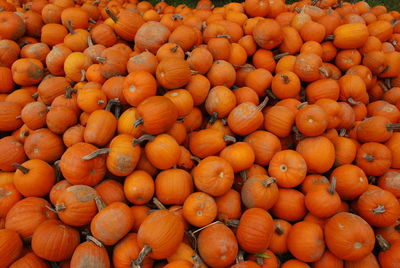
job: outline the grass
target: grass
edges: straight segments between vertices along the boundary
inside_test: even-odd
[[[400,11],[400,0],[366,0],[371,6],[382,5],[382,4],[386,6],[389,10],[396,10]],[[172,5],[176,5],[184,3],[191,7],[192,7],[196,6],[197,0],[164,0],[168,3]],[[227,3],[232,2],[243,2],[239,0],[213,0],[213,3],[217,6],[221,6]],[[287,3],[291,3],[297,1],[295,0],[286,0]],[[149,1],[153,4],[159,2],[156,0],[151,0]]]

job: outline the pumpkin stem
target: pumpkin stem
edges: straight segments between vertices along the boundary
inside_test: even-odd
[[[94,200],[96,204],[96,208],[97,206],[98,211],[100,211],[105,208],[106,208],[107,205],[105,203],[100,196],[96,196],[94,199]]]
[[[93,41],[90,35],[88,37],[88,45],[89,47],[94,45]]]
[[[289,84],[290,82],[290,78],[285,74],[281,74],[281,78],[283,79],[284,84]]]
[[[93,242],[96,246],[100,247],[104,247],[102,243],[97,239],[94,237],[90,235],[87,235],[86,237],[87,241]]]
[[[213,222],[198,229],[195,229],[197,230],[191,232],[193,235],[196,234],[196,233],[201,231],[209,227],[218,223],[220,223],[220,221],[217,221]]]
[[[386,250],[390,249],[391,244],[386,240],[381,236],[383,235],[376,235],[376,238],[380,247],[381,247],[382,251],[386,251]]]
[[[61,172],[59,164],[60,162],[60,160],[58,160],[54,162],[55,169],[55,173],[56,181],[58,182],[62,180],[63,178],[62,172]]]
[[[400,22],[400,20],[396,20],[395,17],[391,22],[391,24],[393,28],[397,26]]]
[[[271,256],[266,253],[262,252],[260,253],[258,253],[254,254],[254,256],[259,258],[266,259],[271,258]]]
[[[288,53],[290,52],[286,52],[282,53],[279,54],[275,55],[274,56],[274,60],[276,60],[276,61],[290,54]]]
[[[298,110],[308,105],[310,103],[306,102],[303,102],[301,103],[296,107]]]
[[[82,160],[91,160],[99,156],[104,154],[108,154],[110,151],[110,149],[108,148],[103,148],[99,149],[89,154],[82,157]]]
[[[178,45],[175,46],[170,49],[171,52],[176,53],[179,47]]]
[[[71,34],[75,34],[77,32],[75,32],[73,27],[72,22],[73,21],[69,20],[68,19],[67,24],[66,26],[68,30]]]
[[[86,70],[82,69],[81,70],[81,77],[80,82],[81,82],[85,81],[86,74]]]
[[[271,90],[267,89],[266,91],[266,95],[270,98],[274,100],[278,99],[277,98],[273,92]]]
[[[364,154],[363,156],[363,160],[364,159],[369,162],[373,162],[375,159],[373,155],[368,154]]]
[[[99,62],[103,64],[105,64],[107,59],[105,57],[97,56],[95,59]]]
[[[394,229],[399,232],[400,232],[400,224],[398,224],[394,226]]]
[[[400,124],[388,124],[386,127],[389,131],[400,130]]]
[[[98,0],[94,1],[93,0],[92,5],[97,5],[101,2]]]
[[[192,257],[193,263],[193,267],[191,268],[200,268],[202,266],[202,262],[200,257],[196,254],[197,255],[193,255]]]
[[[267,104],[269,100],[269,98],[267,95],[262,102],[257,106],[257,109],[261,111],[262,110],[264,109]]]
[[[389,90],[391,87],[392,89],[391,80],[390,78],[385,78],[384,81],[385,83],[384,84],[386,87],[386,91],[384,87],[384,90],[385,92]]]
[[[263,258],[259,257],[256,257],[256,262],[259,266],[263,266],[264,263]]]
[[[244,183],[247,179],[247,174],[245,170],[240,171],[239,173],[242,178],[242,179]]]
[[[22,131],[19,136],[22,140],[23,139],[28,136],[29,136],[29,131],[27,130],[23,131]]]
[[[51,211],[55,213],[57,213],[57,211],[51,207],[47,205],[45,205],[45,209],[46,208]]]
[[[114,98],[109,100],[105,109],[105,110],[110,111],[113,105],[117,105],[116,106],[120,104],[119,100],[118,98]]]
[[[335,37],[332,33],[332,35],[327,35],[325,39],[327,41],[332,41],[336,38]]]
[[[343,128],[339,130],[339,137],[345,137],[347,134],[347,130],[344,128]]]
[[[319,72],[321,72],[324,76],[328,78],[329,76],[330,78],[330,75],[328,71],[323,67],[321,67],[319,68]]]
[[[270,177],[268,178],[264,180],[263,180],[262,184],[266,187],[270,187],[271,185],[276,183],[277,179],[273,177]]]
[[[215,36],[218,38],[224,38],[231,39],[231,36],[227,34],[222,34],[220,35]]]
[[[68,86],[64,89],[66,90],[65,95],[64,93],[65,98],[70,99],[72,98],[72,94],[76,92],[77,91],[70,86]]]
[[[237,228],[239,226],[240,222],[240,220],[236,219],[229,219],[228,220],[227,219],[225,223],[228,227]]]
[[[15,118],[17,119],[21,119],[23,117],[21,115],[17,115]]]
[[[209,120],[208,123],[213,124],[218,118],[218,113],[217,112],[213,112],[212,115],[211,115]]]
[[[12,163],[13,168],[14,167],[23,173],[23,174],[27,174],[30,170],[27,168],[17,163]]]
[[[133,141],[133,146],[137,146],[136,145],[141,143],[145,141],[153,141],[155,137],[155,136],[147,134],[145,134],[138,138],[135,138]]]
[[[90,18],[89,18],[88,22],[94,24],[96,24],[96,21]]]
[[[356,101],[351,97],[350,96],[347,100],[347,102],[351,104],[352,105],[359,105],[362,103],[357,101]]]
[[[138,127],[138,126],[143,124],[144,122],[143,118],[141,117],[139,117],[134,123],[134,127]]]
[[[236,263],[244,262],[244,252],[241,250],[239,250],[237,255],[236,258]]]
[[[378,205],[376,208],[372,209],[373,214],[382,214],[386,212],[385,207],[382,205]]]
[[[313,6],[314,6],[320,1],[318,0],[313,0],[311,4]]]
[[[66,208],[66,207],[64,203],[59,203],[61,204],[56,204],[55,207],[56,214],[57,213],[64,211]]]
[[[282,235],[284,234],[284,230],[282,228],[279,223],[276,225],[275,224],[276,228],[275,227],[274,232],[278,235]]]
[[[332,195],[335,193],[336,185],[336,177],[332,177],[332,182],[331,180],[330,187],[328,189],[328,193]]]
[[[179,14],[174,14],[173,16],[172,14],[172,19],[175,20],[179,19],[182,20],[185,18],[181,15]]]
[[[158,198],[154,197],[152,200],[155,206],[160,210],[166,210],[166,208],[161,202]]]
[[[191,158],[189,159],[196,161],[198,163],[202,160],[198,157],[193,155],[189,157]]]
[[[230,142],[235,143],[236,142],[236,138],[231,136],[225,135],[224,134],[224,138],[223,136],[225,142]]]
[[[36,92],[31,95],[33,99],[37,100],[38,96],[39,98],[39,94],[40,93]]]
[[[389,65],[387,65],[384,70],[380,73],[380,75],[390,70],[391,66]]]
[[[148,245],[144,245],[143,249],[140,252],[137,259],[132,261],[130,268],[142,267],[142,265],[141,265],[146,256],[152,251],[151,247]]]
[[[108,16],[115,22],[119,21],[118,20],[118,17],[113,13],[109,7],[106,7],[105,10]]]
[[[191,71],[191,75],[195,75],[200,73],[199,72],[194,70],[189,70]]]

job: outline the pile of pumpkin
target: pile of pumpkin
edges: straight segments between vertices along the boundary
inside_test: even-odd
[[[127,0],[0,0],[0,267],[128,268],[133,267],[231,267],[400,268],[400,132],[400,59],[400,12],[387,10],[385,6],[370,7],[366,2],[350,3],[335,0],[303,1],[287,5],[283,0],[248,0],[215,8],[210,0],[200,0],[193,9],[182,4],[175,7],[161,1],[154,6],[145,1]]]

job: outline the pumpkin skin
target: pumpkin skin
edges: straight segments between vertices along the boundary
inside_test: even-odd
[[[340,26],[335,29],[334,34],[335,38],[333,42],[336,47],[343,49],[349,49],[358,48],[364,45],[368,38],[369,34],[368,29],[364,24],[358,23],[351,23],[345,24]]]
[[[72,184],[81,184],[90,186],[94,186],[104,178],[106,170],[106,161],[104,155],[97,156],[93,159],[89,160],[83,160],[82,158],[87,155],[97,150],[96,146],[86,143],[78,143],[68,148],[62,156],[60,162],[60,169],[65,179]]]
[[[307,138],[299,142],[296,148],[296,151],[301,154],[306,162],[309,173],[310,172],[320,173],[321,174],[327,171],[333,166],[335,159],[335,150],[333,144],[326,138],[322,136]],[[319,152],[318,154],[314,154],[317,149]],[[316,158],[313,157],[318,157],[318,161]]]
[[[198,248],[200,256],[204,262],[208,265],[212,267],[226,267],[232,264],[234,261],[238,251],[238,245],[234,233],[226,226],[221,223],[217,223],[208,227],[200,232],[198,239]]]
[[[370,253],[365,257],[361,259],[354,261],[345,261],[345,267],[348,268],[379,268],[380,266],[377,259],[373,253]]]
[[[16,163],[20,164],[22,163],[26,160],[26,156],[23,148],[23,144],[20,142],[15,138],[11,136],[8,136],[1,139],[0,140],[0,150],[3,152],[9,152],[6,154],[0,154],[0,170],[5,171],[14,171],[17,169],[11,164]]]
[[[261,47],[265,49],[272,49],[280,44],[283,40],[283,33],[281,29],[281,27],[275,20],[271,19],[266,19],[258,22],[254,28],[253,35],[255,42]]]
[[[22,195],[18,192],[13,183],[5,183],[0,186],[0,215],[2,218],[6,217],[6,216],[9,211],[18,201],[22,199]]]
[[[322,256],[325,249],[325,245],[323,237],[323,230],[318,224],[310,222],[305,221],[301,221],[293,225],[290,230],[287,239],[287,243],[289,251],[298,259],[305,262],[313,262],[319,260]]]
[[[55,161],[61,157],[64,151],[64,146],[61,138],[50,130],[46,128],[42,128],[31,132],[25,140],[24,147],[25,152],[29,159],[39,159],[51,163]]]
[[[29,160],[18,166],[14,176],[14,183],[19,192],[25,196],[34,196],[38,197],[47,195],[50,191],[55,181],[55,176],[54,171],[50,165],[43,161],[38,159]]]
[[[5,225],[6,229],[15,230],[24,239],[30,239],[36,228],[43,222],[49,219],[58,219],[55,213],[46,207],[50,207],[50,204],[44,199],[36,197],[28,197],[16,203],[12,208],[7,215]]]
[[[135,126],[142,124],[143,129],[146,133],[155,135],[160,134],[168,130],[175,122],[178,116],[178,111],[176,107],[171,100],[166,97],[162,96],[153,96],[146,99],[139,104],[137,108],[137,111],[140,118],[135,122]]]
[[[163,87],[167,89],[174,89],[179,88],[185,86],[189,82],[191,75],[189,65],[184,59],[174,58],[167,58],[160,61],[157,67],[156,71],[156,75],[158,83]]]
[[[274,223],[273,228],[274,230],[272,234],[270,243],[269,248],[273,253],[278,254],[282,254],[288,252],[286,240],[287,242],[287,237],[292,226],[290,223],[284,220],[278,219],[274,219]]]
[[[83,226],[89,224],[91,220],[97,213],[97,209],[95,199],[97,196],[97,192],[92,188],[88,186],[84,185],[75,185],[65,189],[60,195],[55,203],[55,209],[60,219],[66,224],[73,226]]]
[[[313,263],[313,266],[316,268],[328,267],[337,268],[342,268],[344,267],[343,260],[341,260],[333,254],[328,250],[327,249],[319,260]]]
[[[216,218],[217,214],[217,206],[214,199],[209,195],[205,193],[201,192],[196,192],[189,195],[184,202],[183,207],[183,216],[186,221],[192,225],[197,227],[201,227],[205,226],[210,223]]]
[[[0,249],[3,254],[1,256],[0,261],[0,265],[4,267],[7,267],[15,261],[21,255],[23,247],[21,238],[19,237],[18,233],[12,230],[5,229],[1,229],[0,232]]]
[[[277,202],[279,193],[275,178],[269,177],[265,174],[256,174],[251,176],[246,180],[242,186],[241,191],[241,197],[242,201],[247,208],[252,208],[254,207],[263,208],[267,210],[269,209]]]
[[[255,163],[261,165],[268,165],[274,155],[281,150],[281,143],[279,139],[275,135],[271,133],[266,131],[258,130],[245,137],[244,142],[247,142],[252,147],[255,154]]]
[[[129,268],[133,260],[137,259],[140,252],[140,248],[137,241],[137,233],[129,233],[114,246],[112,258],[113,264],[115,268]],[[152,267],[153,261],[148,257],[146,257],[142,264],[144,268],[148,268]]]
[[[157,198],[165,205],[182,205],[190,194],[193,192],[193,181],[189,173],[182,169],[171,169],[162,171],[158,174],[155,180],[155,189]]]
[[[397,263],[399,262],[400,242],[400,241],[394,241],[390,243],[384,240],[381,236],[377,235],[378,242],[382,249],[379,253],[378,257],[381,267],[393,268],[396,267]]]
[[[100,210],[94,217],[91,222],[90,227],[91,232],[95,238],[102,242],[105,245],[114,245],[132,229],[134,223],[134,219],[131,211],[129,207],[125,204],[121,202],[115,202]]]
[[[87,241],[82,243],[78,245],[73,254],[71,259],[70,266],[72,268],[95,267],[99,267],[110,268],[110,261],[107,250],[101,245],[98,245],[91,241]]]
[[[354,261],[366,257],[371,252],[374,247],[375,241],[374,233],[371,227],[359,216],[346,212],[340,212],[329,219],[326,223],[324,233],[327,246],[330,251],[338,257],[344,260]]]
[[[7,39],[16,40],[23,36],[26,30],[26,28],[23,19],[15,13],[7,11],[3,11],[0,15],[0,20],[2,23],[2,28],[0,32],[0,35],[1,39]]]
[[[336,192],[338,193],[342,200],[352,200],[356,198],[366,191],[368,187],[368,180],[365,174],[362,169],[357,166],[349,164],[344,165],[340,166],[333,170],[331,174],[331,180],[334,176],[336,179]]]
[[[135,44],[140,51],[145,51],[147,48],[151,53],[156,54],[157,50],[165,43],[168,41],[168,38],[171,33],[169,29],[165,26],[159,22],[154,21],[150,21],[145,23],[140,27],[136,33],[135,38]]]
[[[49,268],[50,266],[49,264],[42,259],[37,256],[32,252],[29,252],[22,257],[20,258],[11,265],[10,268],[17,268],[30,267],[45,268]]]
[[[360,196],[357,202],[357,211],[361,217],[365,220],[371,225],[375,227],[387,227],[395,223],[400,214],[400,205],[395,196],[391,193],[387,191],[378,189],[374,189],[365,192]]]
[[[291,150],[284,150],[275,154],[272,158],[270,162],[268,171],[271,176],[277,179],[278,186],[288,188],[292,188],[300,185],[305,178],[307,171],[307,167],[306,163],[304,159],[300,154],[295,151]]]
[[[214,156],[209,156],[200,161],[200,162],[196,167],[192,169],[192,174],[195,186],[200,190],[212,196],[220,196],[226,193],[231,187],[233,183],[234,178],[234,174],[233,170],[231,166],[227,161],[220,157]]]
[[[239,225],[236,234],[238,242],[241,248],[250,253],[254,253],[262,252],[268,248],[273,230],[273,222],[272,218],[269,213],[264,210],[260,208],[252,208],[245,210],[241,217]]]
[[[294,189],[290,189],[280,188],[279,193],[278,199],[275,203],[273,207],[271,208],[271,212],[275,217],[283,219],[289,221],[297,221],[305,217],[306,212],[306,208],[304,202],[305,197],[302,193]]]
[[[80,240],[78,231],[72,228],[62,224],[60,221],[56,220],[49,219],[41,223],[36,229],[33,234],[31,243],[33,252],[38,256],[46,260],[51,261],[60,261],[67,260],[71,258],[75,249],[79,244]]]
[[[152,213],[144,220],[139,229],[137,238],[139,247],[151,248],[151,252],[148,254],[151,259],[162,259],[167,258],[175,252],[182,241],[184,233],[184,229],[182,221],[180,218],[171,212],[166,210],[159,210]]]

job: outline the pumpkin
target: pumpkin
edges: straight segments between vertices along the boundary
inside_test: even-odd
[[[122,238],[132,229],[134,221],[130,208],[125,204],[121,202],[115,202],[102,209],[103,204],[99,208],[99,213],[96,214],[91,221],[90,226],[90,231],[94,237],[105,245],[114,245]]]
[[[23,266],[27,267],[31,266],[41,268],[46,268],[50,267],[50,265],[42,259],[40,258],[32,252],[29,252],[22,257],[17,260],[10,266],[8,266],[12,268],[25,267]]]
[[[325,244],[323,236],[323,230],[318,224],[306,221],[302,221],[295,224],[291,227],[287,238],[287,242],[288,250],[298,259],[305,262],[313,262],[319,260],[322,256],[324,252],[325,248]],[[307,247],[303,246],[307,243]]]
[[[234,178],[234,174],[233,169],[229,162],[222,158],[217,156],[209,156],[200,161],[200,162],[196,167],[192,169],[192,174],[195,186],[200,190],[212,196],[220,196],[226,193],[231,187],[233,183]]]
[[[168,205],[182,205],[188,197],[193,191],[193,182],[190,173],[182,169],[169,169],[160,172],[157,176],[155,180],[155,192],[156,196],[163,204]]]
[[[32,159],[34,160],[29,160],[20,165],[15,162],[15,166],[17,169],[14,176],[14,184],[18,191],[23,195],[27,197],[30,196],[34,196],[38,197],[48,195],[55,181],[55,176],[53,168],[49,164],[42,160],[36,159]]]
[[[121,38],[126,40],[131,41],[135,40],[136,33],[145,22],[142,17],[138,14],[130,10],[125,10],[121,12],[117,15],[114,14],[110,8],[104,8],[107,14],[115,23],[113,26],[115,31]]]
[[[337,27],[333,33],[334,37],[334,45],[339,48],[343,49],[347,49],[358,48],[364,45],[367,40],[369,35],[367,25],[360,23],[348,23],[350,24],[345,24]]]
[[[290,188],[296,187],[296,186],[301,184],[306,177],[307,169],[306,161],[304,159],[300,154],[295,151],[291,150],[282,150],[284,151],[277,152],[272,158],[270,162],[268,171],[271,176],[277,179],[277,185],[281,187]]]
[[[262,252],[267,249],[270,243],[273,229],[273,222],[272,218],[269,213],[264,210],[260,208],[250,208],[243,212],[240,221],[236,234],[239,246],[247,252],[252,253],[257,253]]]
[[[124,193],[128,201],[134,204],[138,205],[142,205],[150,201],[154,193],[155,188],[153,178],[145,171],[141,170],[137,170],[133,172],[128,176],[127,176],[124,182]]]
[[[119,268],[126,268],[131,266],[132,262],[139,256],[140,250],[137,239],[137,233],[129,233],[122,239],[116,244],[113,251],[112,260],[114,267]],[[152,266],[153,261],[147,256],[142,263],[143,267],[148,268]]]
[[[289,221],[297,221],[305,217],[306,212],[305,201],[305,196],[301,192],[294,189],[290,189],[280,188],[279,191],[277,200],[271,209],[271,213],[275,216],[282,219]]]
[[[55,210],[62,222],[71,226],[80,226],[87,225],[95,215],[97,213],[97,209],[95,199],[98,198],[97,193],[94,189],[88,186],[84,185],[75,185],[67,188],[60,194],[55,203]]]
[[[171,33],[169,29],[164,25],[159,22],[155,21],[150,21],[143,24],[137,31],[135,37],[135,44],[141,52],[142,51],[148,50],[155,55],[157,51],[164,43],[166,43]]]
[[[380,176],[389,170],[392,160],[392,152],[385,145],[378,143],[373,142],[369,142],[361,145],[358,149],[356,157],[356,163],[359,167],[363,169],[366,175],[376,176]]]
[[[68,226],[64,225],[59,221],[55,219],[50,219],[41,223],[35,230],[32,236],[32,240],[31,244],[33,252],[38,256],[46,260],[51,261],[60,261],[67,260],[71,258],[75,249],[79,244],[80,239],[78,231]]]
[[[124,80],[123,85],[123,89],[122,93],[128,103],[133,106],[136,107],[143,101],[147,98],[156,95],[157,84],[155,78],[149,72],[141,70],[130,72],[130,73]]]
[[[325,239],[328,249],[335,255],[344,260],[349,260],[351,261],[358,260],[365,257],[370,254],[374,246],[375,240],[374,233],[371,227],[367,223],[367,222],[357,215],[346,212],[340,212],[329,219],[326,224],[324,229]]]
[[[135,122],[134,125],[136,127],[143,124],[143,129],[146,133],[151,134],[159,134],[169,129],[173,124],[176,120],[178,116],[178,112],[176,107],[172,101],[166,97],[162,96],[153,96],[147,98],[138,105],[137,110],[139,117]]]
[[[196,192],[192,193],[185,199],[182,210],[184,219],[189,223],[194,226],[199,227],[203,227],[212,222],[217,216],[217,206],[215,200],[209,195],[203,192]]]
[[[271,19],[260,20],[254,27],[253,36],[255,41],[261,48],[268,49],[272,49],[279,45],[283,40],[283,35],[281,27],[275,20]]]
[[[234,233],[228,227],[221,223],[216,223],[210,226],[209,226],[201,231],[198,237],[198,246],[199,254],[202,259],[207,265],[215,267],[223,267],[231,265],[235,260],[235,258],[238,252],[238,244],[235,237]]]
[[[232,136],[224,135],[224,132],[218,129],[214,129],[210,128],[211,129],[204,129],[197,132],[193,134],[190,138],[189,144],[189,148],[193,155],[203,158],[217,154],[226,147],[227,143],[237,141]]]
[[[254,175],[250,175],[248,179],[245,180],[241,188],[241,197],[243,202],[245,206],[249,208],[256,207],[267,209],[271,208],[277,201],[278,197],[278,188],[276,183],[276,179],[271,177],[267,176],[266,171],[265,174],[256,172]]]
[[[139,246],[142,250],[138,258],[133,262],[136,264],[141,264],[145,256],[148,256],[153,259],[162,259],[167,258],[173,254],[177,249],[182,241],[184,232],[183,224],[180,218],[171,212],[166,210],[159,210],[150,214],[142,223],[138,231],[137,241]]]
[[[25,152],[29,159],[39,159],[51,163],[57,160],[63,155],[64,151],[64,147],[62,139],[57,135],[48,129],[46,128],[42,128],[33,131],[29,133],[28,137],[25,138],[24,148]]]
[[[359,198],[357,202],[357,208],[359,215],[371,225],[378,227],[387,227],[391,225],[395,222],[398,217],[400,213],[400,206],[393,194],[387,191],[378,189],[375,189],[364,192]]]
[[[95,146],[90,144],[81,142],[74,145],[68,148],[62,156],[60,162],[60,169],[65,179],[72,184],[76,185],[81,184],[90,186],[94,186],[104,178],[106,170],[106,163],[105,156],[101,155],[94,158],[90,160],[84,160],[83,157],[97,150]]]
[[[0,232],[0,250],[5,253],[1,255],[0,264],[5,267],[6,267],[10,265],[15,261],[18,259],[22,252],[23,247],[21,238],[19,237],[18,233],[12,230],[6,229],[1,229]]]
[[[292,226],[290,223],[284,220],[278,219],[274,219],[273,221],[274,225],[273,226],[273,230],[270,243],[269,248],[273,253],[278,254],[282,254],[288,252],[286,240],[287,242],[287,237]]]
[[[110,267],[110,261],[107,250],[104,247],[99,241],[89,235],[87,238],[88,241],[84,242],[77,246],[72,256],[70,264],[71,267],[102,267],[106,268]]]
[[[24,162],[27,158],[24,151],[24,145],[20,142],[14,137],[10,136],[8,136],[0,139],[0,147],[3,152],[9,152],[6,154],[1,155],[0,160],[0,169],[3,171],[14,171],[17,169],[11,164],[16,163],[20,164]]]
[[[25,34],[26,28],[24,22],[21,17],[14,13],[9,11],[2,11],[0,15],[0,20],[2,21],[2,25],[3,25],[1,32],[0,30],[0,35],[2,39],[7,39],[16,40],[23,36]]]

